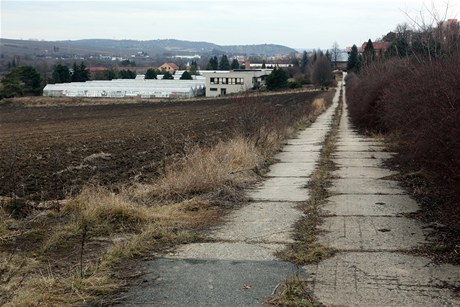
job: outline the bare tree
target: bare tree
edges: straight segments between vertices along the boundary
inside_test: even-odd
[[[332,46],[331,52],[331,56],[333,64],[333,69],[337,69],[337,64],[338,58],[340,53],[339,44],[335,41]]]
[[[322,56],[313,64],[312,73],[312,80],[314,84],[323,87],[331,85],[332,81],[332,69],[331,64],[329,60],[326,56]]]

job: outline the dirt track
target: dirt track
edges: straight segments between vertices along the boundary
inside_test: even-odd
[[[242,99],[220,99],[183,102],[102,105],[82,106],[48,106],[44,107],[0,106],[0,195],[8,195],[13,191],[19,196],[36,200],[61,198],[78,191],[85,183],[92,182],[115,188],[122,184],[136,180],[141,181],[149,180],[161,175],[165,162],[182,157],[193,145],[208,146],[229,138],[241,128],[241,118],[247,116]],[[297,111],[318,93],[302,93],[268,96],[256,99],[260,109],[282,108],[298,117]]]

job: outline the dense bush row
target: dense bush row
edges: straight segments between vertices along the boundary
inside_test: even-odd
[[[347,82],[347,95],[350,114],[355,124],[362,129],[387,133],[397,142],[398,158],[401,163],[409,164],[413,169],[417,169],[428,175],[437,185],[438,189],[448,197],[449,204],[446,213],[460,215],[460,53],[451,56],[423,62],[406,59],[393,59],[379,63],[374,63],[364,69],[359,75],[349,74]]]

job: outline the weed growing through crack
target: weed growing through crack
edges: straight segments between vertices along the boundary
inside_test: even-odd
[[[288,278],[285,283],[278,285],[273,294],[274,298],[270,299],[267,303],[270,305],[282,307],[319,307],[324,306],[323,304],[316,302],[316,300],[308,286],[307,282],[301,277],[299,273],[295,273],[295,274]]]

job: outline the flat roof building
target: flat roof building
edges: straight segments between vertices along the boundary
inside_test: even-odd
[[[43,91],[43,96],[58,97],[99,97],[122,98],[132,97],[149,98],[190,98],[204,95],[205,80],[161,80],[151,79],[147,80],[139,79],[117,79],[109,81],[96,81],[78,82],[55,84],[50,84],[46,85]]]
[[[270,69],[262,69],[258,70],[244,70],[222,71],[199,71],[206,79],[206,97],[214,97],[243,92],[252,89],[257,89],[265,85],[266,77],[273,71]]]

